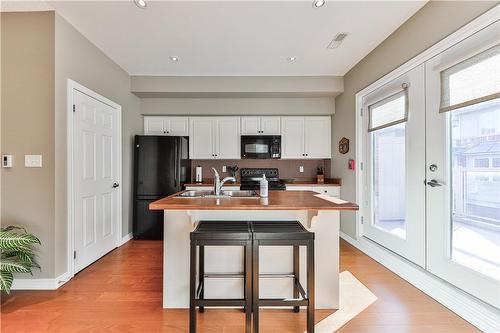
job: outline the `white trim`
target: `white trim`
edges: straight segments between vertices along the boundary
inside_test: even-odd
[[[122,246],[123,245],[132,239],[133,239],[133,233],[130,233],[122,237],[119,243],[119,246]]]
[[[381,246],[363,237],[357,240],[340,231],[340,237],[402,278],[446,307],[484,332],[500,332],[500,324],[498,320],[500,315],[500,311],[485,303],[473,297],[461,290],[397,255],[387,250]]]
[[[65,273],[54,279],[47,278],[37,279],[17,279],[15,277],[12,285],[11,290],[55,290],[67,282],[70,278],[68,273]]]
[[[74,276],[74,262],[73,258],[74,246],[74,225],[73,178],[73,105],[73,90],[77,90],[110,106],[118,111],[118,134],[119,138],[118,143],[118,183],[122,185],[122,109],[120,105],[102,96],[80,84],[70,79],[67,79],[67,184],[67,203],[68,213],[67,217],[68,221],[67,242],[67,268],[68,280]],[[122,204],[123,198],[121,185],[118,189],[118,216],[116,229],[117,233],[115,243],[117,248],[121,245],[122,225]]]

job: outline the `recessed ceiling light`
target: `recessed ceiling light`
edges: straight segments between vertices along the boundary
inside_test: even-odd
[[[323,5],[327,2],[324,0],[315,0],[313,3],[313,7],[315,8],[319,8],[323,6],[325,6]]]
[[[169,56],[169,58],[170,60],[175,62],[180,60],[178,59],[180,58],[173,56]]]
[[[296,57],[289,57],[286,59],[290,62],[292,62],[296,60]]]
[[[138,8],[145,9],[147,6],[147,2],[144,0],[134,0],[134,2]]]

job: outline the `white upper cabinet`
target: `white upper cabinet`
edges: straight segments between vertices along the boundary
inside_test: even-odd
[[[263,116],[265,117],[261,117],[261,134],[266,135],[280,135],[281,131],[281,117],[277,116]]]
[[[250,116],[246,117],[241,117],[241,135],[259,135],[260,133],[261,128],[261,124],[260,118],[262,117],[256,116]]]
[[[311,159],[324,158],[331,158],[331,118],[328,116],[308,116],[304,117],[298,116],[292,116],[288,117],[281,117],[282,153],[282,159],[298,159],[307,158]]]
[[[305,117],[305,150],[306,158],[331,158],[331,117],[327,116],[316,117]]]
[[[144,134],[149,135],[156,135],[179,136],[188,136],[189,132],[189,126],[188,117],[179,117],[157,116],[144,116]]]
[[[241,151],[240,125],[240,121],[239,117],[217,117],[214,121],[216,137],[215,154],[215,158],[220,159],[241,159],[240,149]]]
[[[281,148],[281,158],[285,159],[288,158],[304,158],[304,117],[297,117],[282,117],[281,120],[282,129],[281,130],[282,143]]]
[[[214,150],[215,146],[215,134],[214,130],[213,119],[209,117],[191,117],[189,121],[190,125],[189,146],[189,153],[191,159],[215,159],[215,154]]]
[[[277,116],[249,116],[245,117],[241,117],[241,135],[280,135],[280,129],[281,117]]]
[[[189,143],[190,145],[190,159],[240,159],[240,117],[190,117],[189,121],[190,125],[189,127],[190,137]]]
[[[144,134],[149,135],[164,135],[166,131],[163,117],[144,117]]]

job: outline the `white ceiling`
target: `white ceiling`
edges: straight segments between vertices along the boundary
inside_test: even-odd
[[[58,1],[48,2],[56,11],[131,75],[208,76],[264,76],[343,75],[419,9],[424,5],[426,1],[329,1],[321,8],[313,8],[312,1],[201,1],[148,1],[148,9],[140,9],[131,1]],[[338,32],[345,32],[349,34],[340,47],[334,50],[325,48]],[[176,62],[169,60],[169,56],[179,57],[180,61]],[[297,57],[295,62],[286,61],[289,56]]]

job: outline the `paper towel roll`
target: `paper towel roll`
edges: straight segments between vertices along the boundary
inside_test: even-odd
[[[203,178],[202,177],[202,168],[201,166],[197,166],[196,168],[195,177],[195,181],[198,183],[202,183]]]

